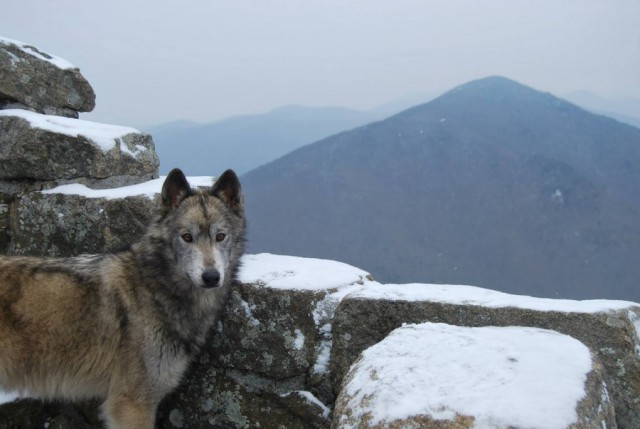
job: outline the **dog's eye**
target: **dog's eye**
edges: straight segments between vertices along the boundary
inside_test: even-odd
[[[191,234],[190,233],[186,233],[182,235],[182,238],[184,241],[189,243],[193,241],[193,238]]]
[[[217,242],[221,242],[222,241],[226,238],[226,234],[220,232],[216,234],[215,238]]]

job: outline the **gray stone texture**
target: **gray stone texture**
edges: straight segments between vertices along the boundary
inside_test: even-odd
[[[222,334],[214,337],[216,352],[214,359],[215,365],[231,367],[242,370],[250,370],[277,379],[285,379],[303,375],[307,373],[314,360],[315,347],[319,340],[319,334],[311,314],[313,303],[319,299],[315,293],[308,291],[273,290],[268,288],[241,285],[231,294],[231,304],[222,325]],[[296,338],[301,339],[301,344],[296,344]]]
[[[83,253],[97,253],[110,252],[124,247],[141,235],[154,214],[158,204],[156,200],[143,196],[137,196],[117,199],[89,198],[77,195],[45,194],[38,192],[31,192],[18,196],[14,204],[11,236],[10,253],[24,255],[68,256]]]
[[[6,253],[10,242],[9,210],[10,210],[11,195],[0,190],[0,254]]]
[[[200,363],[193,366],[185,381],[180,388],[160,405],[157,427],[165,429],[186,428],[246,428],[250,427],[283,428],[327,428],[330,420],[321,407],[309,400],[297,390],[289,390],[292,386],[287,382],[261,377],[253,373],[217,368],[206,362],[210,354],[205,354]]]
[[[78,117],[78,112],[89,112],[95,108],[95,93],[90,85],[77,68],[61,68],[43,59],[24,51],[27,50],[45,58],[51,58],[51,56],[35,47],[31,46],[22,49],[14,44],[0,41],[0,107],[17,107],[21,106],[40,113],[72,117]]]

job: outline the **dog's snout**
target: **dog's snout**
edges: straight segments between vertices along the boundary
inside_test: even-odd
[[[220,279],[220,274],[218,270],[214,268],[210,268],[205,270],[202,274],[202,278],[204,285],[204,287],[209,288],[215,287],[219,285]]]

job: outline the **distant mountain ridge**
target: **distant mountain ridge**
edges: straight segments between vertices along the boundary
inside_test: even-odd
[[[368,270],[383,282],[423,282],[471,284],[510,292],[552,297],[640,299],[636,280],[640,277],[640,169],[640,130],[606,117],[595,115],[552,95],[534,90],[505,78],[493,77],[467,83],[424,105],[417,106],[385,120],[344,132],[304,147],[243,176],[249,219],[249,250],[338,259]]]
[[[626,99],[616,100],[606,99],[593,94],[587,91],[576,91],[564,96],[567,100],[594,113],[604,115],[634,126],[640,129],[640,100],[636,99]]]
[[[207,175],[216,174],[228,168],[233,168],[241,174],[274,160],[298,148],[338,133],[386,118],[413,106],[432,100],[439,93],[431,91],[412,95],[367,111],[361,111],[338,107],[284,106],[263,114],[236,116],[209,123],[199,123],[182,120],[157,125],[144,130],[152,135],[161,160],[160,173],[167,174],[173,167],[179,167],[191,175]],[[627,124],[640,128],[640,100],[608,100],[584,91],[579,91],[566,95],[567,100],[596,114],[605,115]]]
[[[369,111],[364,111],[335,107],[319,107],[285,106],[263,114],[233,117],[207,124],[199,124],[186,121],[180,121],[159,125],[146,130],[152,134],[161,163],[160,170],[161,174],[166,174],[172,167],[179,167],[191,175],[216,175],[230,167],[241,174],[286,154],[300,147],[331,135],[381,119],[406,108],[406,102],[397,102]]]

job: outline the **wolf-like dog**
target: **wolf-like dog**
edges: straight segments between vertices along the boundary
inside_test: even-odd
[[[199,352],[210,329],[218,317],[230,293],[244,245],[245,222],[243,197],[236,173],[228,169],[209,189],[192,190],[181,170],[175,169],[167,176],[162,188],[159,214],[139,240],[124,250],[111,254],[82,256],[67,258],[0,257],[0,388],[49,399],[57,398],[80,399],[97,397],[106,399],[100,408],[108,429],[150,429],[154,427],[157,406],[161,399],[178,385],[189,364]]]

